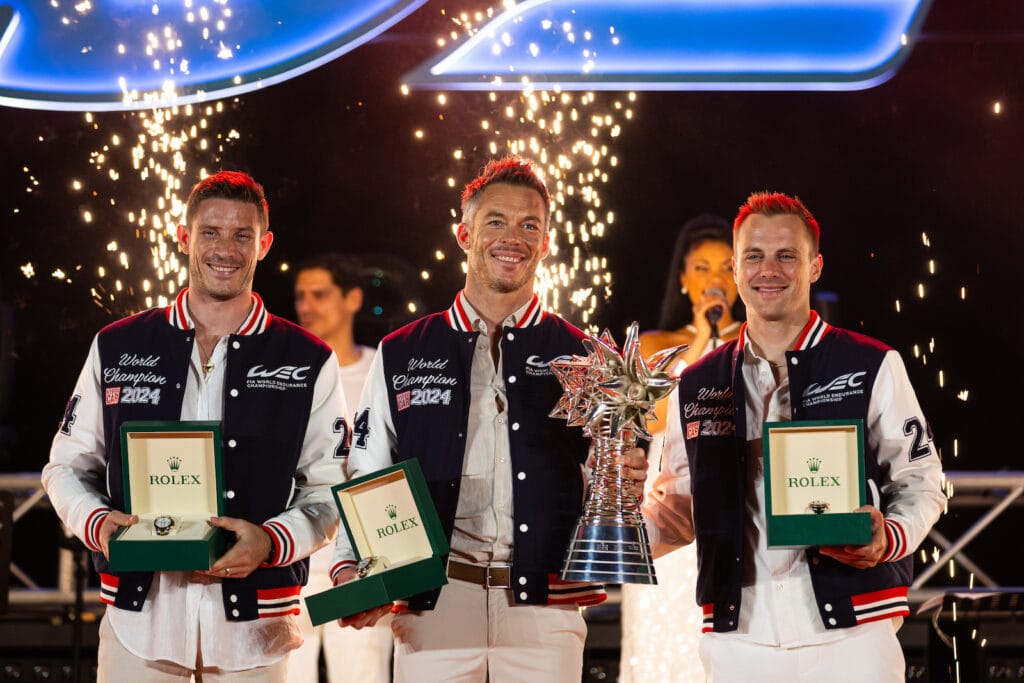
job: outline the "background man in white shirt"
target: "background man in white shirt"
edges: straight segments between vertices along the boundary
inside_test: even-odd
[[[294,289],[294,303],[299,324],[329,345],[334,351],[338,359],[347,405],[357,405],[375,353],[374,348],[356,343],[354,333],[355,318],[364,303],[360,264],[355,258],[339,254],[327,253],[310,257],[297,268]],[[304,642],[301,648],[292,653],[289,663],[288,683],[314,683],[318,681],[318,657],[323,649],[328,683],[355,681],[362,683],[388,683],[391,679],[391,660],[393,645],[389,616],[367,629],[345,629],[333,621],[314,627],[305,611],[300,618]],[[316,594],[332,587],[329,571],[333,555],[333,545],[315,552],[310,559],[310,576],[302,595]],[[346,459],[337,463],[342,471],[347,465]]]

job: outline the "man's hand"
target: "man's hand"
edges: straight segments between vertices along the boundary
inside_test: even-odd
[[[236,541],[225,554],[218,558],[209,570],[193,572],[193,575],[221,578],[244,578],[257,569],[269,556],[273,544],[268,534],[262,528],[243,519],[227,517],[210,517],[209,524],[234,533]],[[198,582],[208,582],[196,576]]]
[[[377,621],[386,615],[391,611],[391,603],[367,610],[348,617],[337,620],[339,625],[343,627],[352,627],[356,629],[361,629],[365,627],[371,627],[375,625]],[[337,586],[352,580],[357,576],[355,567],[345,567],[339,571],[334,580],[334,585]]]
[[[124,526],[130,526],[139,522],[139,517],[136,515],[130,515],[117,510],[111,510],[102,523],[98,533],[98,537],[103,553],[109,561],[109,554],[108,550],[109,540],[119,527]]]
[[[888,544],[885,532],[884,518],[881,512],[872,506],[866,505],[859,508],[854,512],[869,512],[871,516],[872,541],[868,544],[859,546],[854,545],[838,546],[823,546],[819,548],[821,554],[853,567],[863,569],[872,567],[877,565],[888,551]]]
[[[633,480],[634,484],[631,492],[636,496],[638,500],[642,500],[644,492],[644,484],[647,478],[647,469],[648,465],[645,452],[641,447],[635,447],[624,451],[618,462],[621,467],[621,472],[623,476],[627,476]]]

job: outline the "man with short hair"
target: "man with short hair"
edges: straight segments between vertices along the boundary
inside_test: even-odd
[[[412,597],[394,615],[396,682],[455,680],[498,683],[509,681],[580,681],[586,628],[578,607],[605,600],[603,585],[558,580],[559,569],[583,504],[588,443],[580,430],[548,416],[563,392],[549,363],[584,354],[583,333],[560,317],[544,310],[534,289],[538,266],[549,250],[550,195],[532,164],[515,156],[490,162],[462,194],[462,218],[455,237],[468,258],[465,285],[447,311],[427,315],[382,339],[354,424],[350,471],[356,477],[413,457],[419,461],[450,546],[445,587]],[[339,535],[335,584],[355,577],[355,556],[346,538]],[[635,494],[640,495],[647,472],[641,449],[633,449],[623,456],[623,470],[637,479]],[[354,616],[344,622],[357,627],[372,623],[391,605]]]
[[[337,356],[347,404],[357,406],[376,349],[355,343],[354,320],[364,302],[360,265],[354,257],[329,253],[312,256],[297,268],[294,289],[294,301],[299,324],[329,345]],[[388,683],[391,679],[391,661],[393,641],[389,619],[383,619],[370,629],[345,629],[333,621],[314,627],[305,611],[299,619],[303,635],[303,646],[290,655],[288,683],[314,683],[318,681],[318,657],[323,649],[328,682],[358,681],[362,683]],[[310,578],[302,592],[305,597],[331,588],[330,570],[334,546],[328,546],[313,554],[310,560]],[[339,479],[343,476],[341,472],[347,465],[347,459],[339,461]]]
[[[898,352],[877,340],[829,325],[810,307],[810,287],[822,273],[818,223],[799,199],[778,193],[754,193],[740,209],[734,223],[734,274],[748,317],[739,335],[686,368],[670,407],[663,469],[643,507],[656,556],[696,539],[699,564],[697,599],[705,614],[700,654],[708,680],[714,683],[748,681],[904,681],[906,667],[896,632],[908,610],[913,555],[944,507],[941,466],[929,430]],[[857,420],[864,426],[864,484],[870,502],[858,510],[870,514],[872,538],[866,545],[783,548],[767,546],[761,426],[769,421]]]
[[[330,348],[292,323],[271,315],[251,288],[254,272],[273,242],[263,188],[244,172],[222,171],[197,182],[188,199],[185,224],[178,227],[179,249],[188,256],[189,282],[170,306],[143,312],[106,326],[95,338],[55,439],[41,480],[60,519],[90,548],[101,579],[101,598],[108,606],[100,630],[98,677],[99,682],[188,680],[284,682],[289,651],[299,646],[299,591],[306,578],[308,554],[325,544],[337,528],[338,514],[329,490],[339,479],[334,458],[344,456],[348,438],[347,413],[337,363]],[[113,572],[108,565],[109,541],[118,527],[155,523],[127,513],[118,428],[126,420],[213,420],[222,422],[223,515],[208,520],[229,536],[228,549],[205,571]]]

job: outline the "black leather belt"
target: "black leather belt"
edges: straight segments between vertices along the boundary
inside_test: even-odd
[[[487,588],[506,589],[511,587],[511,565],[494,565],[482,566],[465,563],[450,559],[448,563],[447,574],[449,578],[470,582]]]

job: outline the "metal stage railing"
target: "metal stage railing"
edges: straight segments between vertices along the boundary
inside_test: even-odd
[[[950,539],[940,531],[941,521],[929,532],[929,537],[943,552],[916,575],[911,587],[911,599],[917,603],[926,602],[938,595],[966,590],[977,590],[979,586],[985,589],[1000,589],[999,583],[964,551],[965,547],[990,526],[992,522],[1012,506],[1024,504],[1024,471],[959,471],[953,470],[944,472],[950,497],[948,507],[988,509],[985,513],[957,537]],[[930,587],[926,584],[953,560],[972,574],[976,583],[972,586],[952,586]]]
[[[61,547],[58,553],[58,568],[55,588],[44,586],[25,569],[12,562],[9,573],[25,586],[13,587],[9,589],[9,601],[11,605],[70,605],[76,602],[75,584],[75,567],[73,550]],[[15,505],[13,512],[14,525],[35,507],[50,507],[40,481],[40,472],[26,472],[22,473],[0,473],[0,491],[9,491],[14,495]],[[98,589],[84,590],[83,601],[87,604],[100,604]]]

